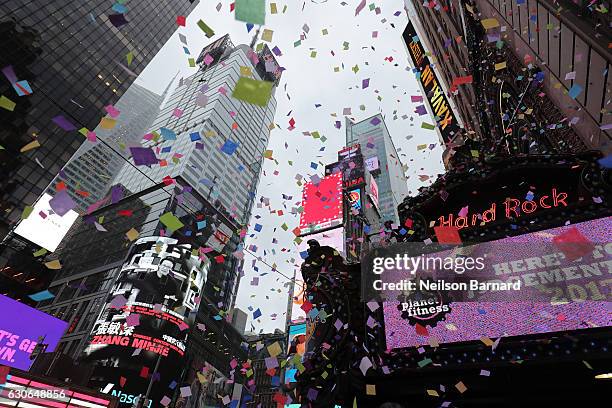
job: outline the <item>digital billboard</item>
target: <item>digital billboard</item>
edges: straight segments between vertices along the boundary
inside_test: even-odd
[[[299,371],[301,362],[306,351],[306,347],[308,338],[307,331],[307,322],[298,324],[290,325],[288,331],[288,344],[287,348],[288,352],[288,362],[285,371],[285,384],[296,382],[295,376]]]
[[[201,255],[189,244],[180,244],[176,239],[163,237],[148,237],[137,240],[131,248],[105,305],[92,330],[89,344],[84,352],[84,360],[96,362],[96,366],[90,386],[109,389],[121,387],[121,392],[129,396],[131,400],[145,394],[151,376],[159,376],[157,384],[149,398],[156,407],[165,394],[173,392],[166,387],[179,376],[181,362],[186,350],[186,343],[190,325],[195,317],[211,262],[205,255]]]
[[[302,259],[306,259],[308,246],[307,241],[311,239],[317,240],[321,246],[329,246],[336,249],[342,256],[345,256],[345,235],[343,226],[310,235],[302,240],[298,246],[298,252]],[[300,271],[297,271],[293,291],[293,301],[291,315],[291,320],[293,322],[304,319],[306,317],[305,313],[301,308],[304,301],[304,292],[305,284]]]
[[[67,384],[60,385],[35,377],[31,377],[15,370],[11,370],[6,377],[6,382],[0,385],[0,406],[4,407],[41,408],[45,407],[64,408],[112,408],[117,407],[117,400],[114,398],[108,398],[100,393]]]
[[[379,192],[378,188],[377,183],[374,177],[370,177],[370,183],[367,188],[368,192],[368,195],[370,198],[377,211],[379,211]]]
[[[35,204],[31,213],[28,217],[21,221],[13,232],[51,252],[55,251],[70,228],[78,217],[78,213],[72,210],[69,210],[61,216],[52,211],[50,201],[54,198],[45,192]]]
[[[300,222],[299,226],[302,235],[315,232],[319,230],[329,228],[341,224],[343,218],[342,195],[342,174],[331,174],[321,178],[317,184],[311,181],[304,184],[302,203],[303,210],[300,216]]]
[[[478,251],[470,256],[485,254],[486,263],[491,266],[490,281],[519,282],[524,289],[501,301],[502,292],[485,292],[471,301],[466,297],[462,301],[448,302],[444,311],[436,311],[422,318],[405,312],[404,304],[393,301],[383,302],[387,347],[391,349],[423,345],[427,343],[428,336],[435,337],[441,344],[505,336],[515,336],[610,326],[612,322],[610,295],[610,281],[607,277],[612,273],[612,244],[607,242],[612,233],[612,216],[604,219],[590,221],[479,244]],[[522,293],[529,289],[542,295],[529,297]],[[427,336],[417,329],[416,322],[427,329]]]
[[[444,91],[432,67],[421,42],[411,21],[409,21],[403,33],[403,38],[415,68],[419,70],[418,79],[422,86],[431,110],[435,116],[439,118],[438,123],[439,130],[445,143],[450,142],[455,136],[459,134],[460,128]]]
[[[46,352],[53,352],[67,328],[68,323],[0,294],[0,364],[28,371],[33,361],[31,355],[38,343],[42,344]]]
[[[357,215],[361,210],[362,208],[361,192],[360,189],[356,189],[348,192],[348,201],[350,205],[351,209],[351,211],[355,210]]]
[[[373,156],[364,160],[366,169],[371,173],[374,173],[380,170],[380,166],[378,156]]]

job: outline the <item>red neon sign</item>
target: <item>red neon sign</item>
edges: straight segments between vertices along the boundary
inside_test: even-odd
[[[507,198],[499,208],[503,208],[503,216],[508,219],[513,218],[517,218],[525,214],[530,214],[539,209],[547,209],[562,206],[567,207],[567,201],[568,194],[564,192],[557,192],[556,188],[552,188],[552,195],[543,195],[537,200],[521,200],[514,198]],[[444,216],[439,217],[437,221],[438,226],[452,226],[461,229],[496,221],[498,207],[495,203],[491,203],[490,207],[481,213],[474,213],[456,217],[452,214],[448,214],[448,219]]]

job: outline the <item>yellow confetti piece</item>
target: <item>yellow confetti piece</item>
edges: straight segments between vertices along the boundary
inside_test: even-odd
[[[435,390],[428,389],[427,392],[428,395],[431,396],[439,397],[439,393]]]
[[[277,14],[277,12],[278,12],[276,3],[270,3],[270,10],[271,14]]]
[[[250,68],[246,66],[240,66],[240,75],[243,76],[249,77],[252,76],[252,72],[251,68]]]
[[[481,23],[485,30],[487,30],[493,28],[499,27],[500,24],[499,23],[497,19],[493,18],[489,18],[481,20]]]
[[[268,29],[264,29],[262,35],[262,40],[268,42],[272,42],[273,34],[273,30]]]
[[[139,232],[135,229],[133,228],[126,232],[126,235],[129,241],[133,241],[139,236]]]
[[[376,386],[372,384],[366,384],[366,395],[376,395]]]
[[[485,336],[484,336],[480,338],[480,341],[486,345],[488,347],[492,346],[494,343],[491,339]]]
[[[103,129],[110,129],[114,128],[117,122],[116,120],[111,118],[105,117],[103,117],[100,122],[99,126]]]
[[[495,66],[495,70],[498,70],[503,69],[507,67],[507,65],[506,61],[502,61],[504,62],[496,63]]]
[[[0,107],[10,111],[13,111],[16,105],[16,103],[11,100],[3,95],[1,96],[0,97]]]
[[[51,260],[53,261],[46,262],[44,265],[49,269],[54,270],[58,270],[62,268],[62,266],[59,260]]]
[[[41,146],[37,139],[23,146],[20,150],[21,153],[26,152],[33,149],[37,148]]]

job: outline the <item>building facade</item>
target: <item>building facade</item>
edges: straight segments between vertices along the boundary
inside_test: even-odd
[[[163,0],[154,4],[145,0],[134,0],[127,4],[97,0],[85,3],[64,1],[54,2],[34,0],[22,2],[0,1],[0,68],[3,74],[0,78],[0,93],[9,100],[7,109],[0,109],[0,170],[3,175],[0,185],[0,234],[3,238],[15,222],[19,221],[24,207],[33,204],[84,140],[77,132],[80,128],[95,129],[104,113],[104,107],[116,103],[177,28],[173,15],[188,15],[198,2],[194,0]],[[23,147],[36,141],[41,145],[28,151],[20,152]]]
[[[160,236],[167,227],[160,222],[160,216],[169,212],[175,215],[185,226],[181,231],[175,233],[173,237],[178,234],[180,242],[190,243],[197,252],[202,247],[200,255],[212,259],[206,281],[201,291],[203,300],[226,313],[233,305],[239,282],[239,270],[240,260],[233,255],[240,247],[239,227],[226,213],[222,213],[197,193],[179,176],[174,184],[168,185],[162,183],[136,194],[127,196],[115,202],[111,201],[77,222],[71,229],[59,250],[61,262],[64,266],[51,283],[48,290],[56,296],[38,304],[39,309],[69,322],[69,327],[57,350],[74,358],[78,357],[85,347],[92,329],[122,268],[131,245],[135,234],[140,239],[151,236]]]
[[[208,46],[202,51],[197,61],[200,67],[197,73],[181,81],[168,100],[151,127],[152,139],[142,145],[155,148],[164,164],[150,168],[126,165],[116,180],[132,191],[139,191],[167,176],[173,177],[181,175],[201,194],[211,201],[218,201],[241,223],[248,222],[275,112],[276,101],[273,95],[266,106],[254,105],[232,97],[231,93],[240,77],[247,71],[255,80],[266,80],[277,84],[281,73],[272,53],[266,46],[259,54],[246,45],[233,46],[228,34]],[[231,147],[224,152],[222,146]]]
[[[81,213],[85,213],[89,206],[102,199],[108,192],[113,182],[129,156],[129,147],[138,144],[157,116],[170,85],[162,95],[156,94],[137,84],[132,84],[125,94],[120,98],[114,107],[120,112],[115,126],[111,129],[105,129],[98,125],[94,130],[95,139],[84,142],[48,188],[47,193],[53,196],[57,182],[63,182],[70,196],[76,204],[76,209]]]
[[[608,71],[612,58],[612,54],[606,45],[611,33],[605,5],[595,7],[586,2],[534,0],[511,2],[498,0],[456,1],[442,1],[428,7],[417,1],[406,0],[406,10],[419,38],[428,52],[443,85],[467,131],[456,141],[460,143],[468,139],[478,140],[488,153],[523,154],[559,153],[592,149],[608,149],[611,135],[610,93],[612,88]],[[404,37],[408,47],[411,38]]]
[[[359,122],[354,123],[347,119],[346,126],[346,146],[360,144],[366,170],[371,173],[378,187],[378,206],[381,212],[380,217],[383,222],[390,220],[397,224],[399,222],[397,207],[408,194],[408,187],[402,164],[390,134],[385,124],[382,115],[378,114]]]

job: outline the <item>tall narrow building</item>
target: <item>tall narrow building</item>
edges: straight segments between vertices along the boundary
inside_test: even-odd
[[[132,192],[140,191],[167,176],[173,177],[181,175],[201,194],[212,202],[217,201],[240,223],[248,222],[276,108],[276,100],[273,94],[266,106],[258,106],[232,97],[232,92],[241,76],[272,82],[277,85],[281,75],[281,69],[266,45],[257,53],[246,45],[234,46],[227,34],[205,48],[197,60],[200,68],[195,74],[181,81],[154,122],[148,140],[142,145],[154,149],[161,164],[150,167],[126,165],[116,180]]]
[[[380,216],[383,222],[390,220],[397,224],[399,220],[397,208],[404,198],[408,196],[408,185],[400,159],[390,134],[385,124],[382,115],[378,114],[356,123],[346,119],[346,146],[360,144],[366,169],[371,173],[378,187]]]
[[[104,107],[116,103],[177,28],[176,16],[189,14],[198,0],[131,0],[127,3],[104,0],[61,2],[33,0],[0,2],[0,93],[3,101],[0,110],[0,181],[0,238],[5,236],[13,224],[19,220],[25,207],[34,203],[84,140],[78,132],[80,128],[94,129],[105,114]],[[40,146],[25,151],[21,149],[35,141]]]
[[[138,144],[159,113],[163,101],[171,84],[170,83],[163,94],[159,95],[137,84],[133,84],[117,103],[114,108],[119,112],[115,126],[111,129],[105,129],[101,126],[97,126],[94,130],[95,135],[83,143],[48,188],[47,192],[50,196],[55,194],[57,183],[64,183],[69,194],[76,204],[76,209],[83,214],[88,207],[104,197],[110,188],[113,181],[129,156],[129,147]]]

